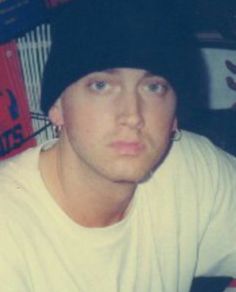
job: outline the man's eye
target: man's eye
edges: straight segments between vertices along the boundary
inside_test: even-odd
[[[97,91],[103,91],[108,89],[109,88],[109,84],[106,81],[102,80],[100,81],[95,81],[90,83],[89,86],[92,90]]]
[[[145,86],[146,91],[151,92],[149,93],[164,94],[167,90],[167,86],[163,84],[158,82],[153,82],[155,83],[150,83],[146,85]]]

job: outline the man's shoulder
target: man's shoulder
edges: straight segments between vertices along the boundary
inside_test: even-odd
[[[203,193],[205,189],[213,193],[217,193],[218,184],[224,185],[224,187],[234,187],[236,182],[236,158],[213,144],[208,138],[189,132],[183,131],[181,140],[174,143],[172,151],[171,150],[169,159],[171,163],[167,162],[164,166],[166,176],[169,173],[179,181],[179,185],[188,183],[187,184],[192,187],[194,192]]]
[[[173,146],[163,162],[143,185],[142,191],[149,194],[148,198],[152,201],[152,206],[154,214],[157,206],[166,204],[167,210],[171,204],[175,207],[176,198],[184,213],[192,209],[192,214],[194,214],[196,207],[200,204],[202,208],[199,207],[200,212],[198,216],[202,220],[208,216],[209,212],[217,200],[219,201],[224,198],[230,199],[235,194],[236,184],[236,158],[213,145],[207,138],[191,133],[183,131],[181,139],[175,142]],[[182,206],[188,206],[186,208]]]
[[[178,148],[178,154],[185,157],[189,161],[194,162],[194,164],[199,164],[203,163],[203,164],[207,163],[208,165],[213,163],[230,163],[236,167],[236,157],[235,157],[221,149],[215,145],[207,138],[203,136],[190,132],[186,131],[182,131],[182,135],[181,140],[176,142],[173,148]]]
[[[53,139],[39,145],[29,148],[23,152],[15,156],[0,162],[0,181],[2,182],[9,179],[13,179],[15,181],[19,179],[23,176],[26,175],[30,175],[33,171],[33,173],[38,169],[40,154],[41,150],[50,148],[55,142],[57,140]]]
[[[0,214],[6,214],[10,209],[12,214],[14,210],[19,209],[19,206],[22,206],[29,189],[29,186],[34,183],[33,180],[36,175],[37,177],[37,170],[39,147],[31,148],[16,156],[1,162],[0,165]]]
[[[221,176],[227,176],[236,177],[236,157],[233,156],[225,152],[216,146],[205,137],[197,134],[185,131],[182,131],[180,140],[173,143],[172,147],[163,162],[155,173],[154,178],[157,177],[154,181],[160,181],[160,177],[171,182],[176,179],[180,182],[191,181],[195,183],[198,182],[200,183],[204,181],[214,182]]]
[[[199,151],[212,151],[214,152],[219,150],[219,148],[212,143],[207,137],[191,132],[183,130],[181,132],[181,136],[180,140],[175,143],[178,147],[179,146],[185,150],[188,150],[192,152]]]
[[[0,162],[0,179],[3,184],[5,180],[12,179],[15,181],[17,178],[21,177],[22,174],[26,174],[28,172],[33,168],[35,168],[38,161],[39,149],[39,147],[32,147],[17,155],[11,158],[4,160]]]

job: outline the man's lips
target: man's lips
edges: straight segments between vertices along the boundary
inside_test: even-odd
[[[134,141],[115,141],[110,144],[111,148],[112,148],[117,152],[120,154],[125,155],[137,155],[141,153],[144,149],[145,147],[143,143]]]

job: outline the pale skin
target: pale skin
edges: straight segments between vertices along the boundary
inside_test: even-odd
[[[134,194],[138,183],[143,180],[164,157],[170,144],[170,138],[177,125],[175,114],[176,106],[176,95],[170,84],[162,77],[153,75],[144,70],[125,68],[120,68],[89,74],[66,88],[49,112],[49,117],[54,124],[61,127],[61,134],[56,144],[48,150],[41,152],[39,165],[42,176],[49,191],[58,204],[72,220],[83,226],[90,227],[103,227],[116,223],[124,218]]]

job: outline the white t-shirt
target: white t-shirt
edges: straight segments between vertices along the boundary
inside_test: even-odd
[[[0,291],[9,292],[131,292],[188,292],[191,285],[192,278],[201,275],[224,275],[236,277],[236,159],[215,148],[209,141],[202,137],[184,132],[181,140],[175,143],[164,162],[147,182],[139,185],[128,214],[121,222],[105,228],[85,228],[72,221],[59,207],[48,192],[41,178],[38,166],[40,147],[28,150],[19,156],[1,164],[0,169]]]

